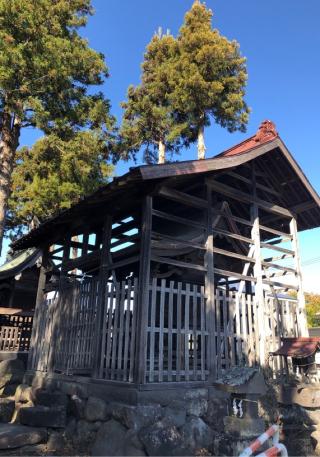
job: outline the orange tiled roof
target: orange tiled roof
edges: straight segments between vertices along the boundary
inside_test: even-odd
[[[274,123],[269,120],[264,120],[261,124],[256,134],[242,142],[227,150],[220,154],[220,156],[231,156],[245,153],[254,148],[265,143],[267,143],[273,140],[279,136]]]

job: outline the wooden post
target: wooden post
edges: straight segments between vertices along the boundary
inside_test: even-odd
[[[305,297],[303,288],[302,273],[301,263],[300,256],[300,250],[298,237],[297,222],[295,218],[292,218],[290,224],[290,232],[292,236],[292,242],[294,253],[295,251],[294,258],[296,272],[298,288],[297,295],[298,302],[297,319],[297,324],[299,336],[308,337],[309,335],[307,323],[306,313],[305,306]]]
[[[110,269],[111,256],[110,253],[112,226],[112,216],[107,215],[103,226],[102,237],[102,245],[100,261],[97,304],[96,321],[95,329],[96,327],[93,361],[93,377],[99,377],[102,338],[103,320],[105,300],[105,295],[107,283],[107,276]],[[116,306],[119,306],[118,302]]]
[[[138,302],[136,329],[136,333],[137,337],[136,342],[136,351],[134,373],[134,381],[138,384],[144,384],[146,381],[146,364],[147,342],[147,329],[148,317],[149,299],[150,277],[151,247],[152,215],[152,204],[153,200],[151,196],[146,196],[143,203],[141,226],[141,238],[140,261],[139,273],[138,294]]]
[[[207,316],[209,337],[208,340],[208,359],[209,381],[212,381],[216,379],[217,371],[217,358],[216,335],[216,327],[215,310],[216,306],[215,301],[214,267],[214,248],[212,206],[212,192],[209,187],[207,190],[207,200],[208,204],[207,213],[207,233],[206,250],[204,260],[206,270],[205,283],[206,306],[207,310]],[[221,350],[220,346],[217,350]]]
[[[36,300],[34,314],[32,333],[30,344],[30,349],[28,359],[28,367],[32,369],[32,360],[35,353],[35,349],[34,346],[37,341],[38,334],[39,330],[39,319],[44,315],[40,312],[40,308],[44,299],[46,282],[46,275],[48,267],[48,248],[46,245],[43,249],[42,260],[40,270]]]
[[[259,333],[259,360],[260,366],[264,367],[266,362],[266,346],[265,341],[266,337],[265,324],[266,326],[265,310],[262,269],[261,248],[259,214],[258,205],[254,202],[257,198],[256,183],[255,167],[253,162],[252,167],[252,179],[253,197],[254,201],[251,206],[251,220],[253,225],[252,230],[251,237],[254,241],[254,256],[255,260],[254,269],[254,277],[256,278],[255,291],[255,298],[258,309],[258,329],[254,330]]]

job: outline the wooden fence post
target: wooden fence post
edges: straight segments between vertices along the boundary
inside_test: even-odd
[[[102,342],[102,335],[103,323],[102,318],[104,314],[103,310],[105,303],[105,296],[107,281],[107,275],[110,268],[111,257],[110,253],[112,226],[112,216],[108,215],[107,216],[104,223],[102,237],[102,245],[100,263],[98,287],[97,309],[96,316],[96,331],[94,348],[93,367],[93,377],[99,377],[100,359],[102,352],[101,344]],[[92,287],[94,287],[94,283],[92,281]]]
[[[150,278],[151,246],[152,214],[152,204],[153,200],[151,196],[146,196],[144,200],[143,207],[141,225],[141,240],[140,261],[138,285],[138,303],[136,327],[136,352],[134,374],[135,372],[134,381],[139,384],[144,384],[146,380],[146,364],[147,342],[147,330],[148,318]]]
[[[215,380],[217,375],[217,357],[216,334],[216,326],[215,311],[216,306],[215,299],[214,270],[214,251],[213,228],[212,203],[212,192],[210,188],[207,188],[207,200],[208,204],[207,211],[207,225],[206,229],[207,233],[206,249],[204,261],[206,269],[205,284],[206,305],[208,320],[208,330],[209,334],[208,341],[208,359],[209,381]],[[220,346],[217,350],[221,350]]]

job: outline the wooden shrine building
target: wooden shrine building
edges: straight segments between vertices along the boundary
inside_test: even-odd
[[[320,226],[320,201],[319,197],[278,135],[272,122],[264,121],[254,136],[217,156],[204,160],[135,167],[68,210],[45,222],[12,245],[16,249],[35,247],[44,252],[39,282],[28,370],[59,376],[82,376],[94,382],[149,390],[173,383],[177,385],[207,385],[219,377],[223,371],[234,366],[265,366],[268,362],[268,354],[278,348],[282,337],[307,335],[307,330],[298,238],[298,232]]]

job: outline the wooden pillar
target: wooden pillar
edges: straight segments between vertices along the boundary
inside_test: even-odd
[[[298,237],[297,222],[295,218],[292,218],[290,222],[290,232],[292,236],[292,244],[294,252],[294,258],[296,273],[298,289],[297,294],[298,303],[297,318],[297,324],[298,328],[299,336],[308,337],[309,335],[307,323],[306,313],[305,306],[305,297],[303,287],[302,272],[300,254],[300,250]]]
[[[33,359],[35,355],[36,348],[35,345],[37,344],[39,331],[40,320],[43,315],[40,309],[44,299],[46,282],[46,276],[48,269],[48,247],[46,246],[41,250],[43,251],[38,283],[37,293],[33,319],[32,332],[30,343],[30,348],[28,358],[28,366],[31,370],[33,366]]]
[[[112,229],[112,216],[108,215],[105,220],[102,235],[102,245],[100,262],[98,288],[96,322],[96,328],[94,353],[93,362],[93,377],[98,377],[99,373],[100,360],[102,348],[101,347],[102,339],[103,317],[103,310],[105,303],[105,295],[107,283],[107,278],[111,265],[111,258],[110,253]],[[94,287],[94,283],[92,283],[92,287]]]
[[[256,280],[255,287],[255,299],[257,304],[258,314],[258,329],[255,330],[259,332],[259,360],[260,366],[264,367],[266,363],[266,329],[265,306],[263,286],[263,273],[262,269],[261,246],[260,234],[259,211],[257,204],[254,202],[251,206],[251,214],[252,230],[251,237],[254,242],[254,256],[255,260],[254,269],[254,276]],[[254,201],[257,197],[255,167],[253,162],[252,167],[252,184]]]
[[[207,233],[206,248],[204,259],[204,265],[206,269],[205,284],[205,289],[207,313],[209,338],[208,339],[208,352],[207,350],[208,358],[209,381],[215,380],[217,376],[217,358],[216,335],[215,337],[216,330],[215,307],[216,307],[215,300],[214,268],[214,249],[213,226],[212,203],[212,192],[210,188],[207,188],[207,199],[208,203],[207,214],[207,225],[206,229]],[[220,346],[217,350],[221,350]]]
[[[147,343],[147,327],[148,319],[149,297],[150,272],[151,252],[152,209],[152,203],[153,201],[151,196],[146,196],[143,203],[141,226],[141,241],[138,291],[138,297],[137,322],[136,333],[137,337],[136,344],[136,351],[134,373],[134,381],[138,384],[144,384],[146,381],[146,365]]]

